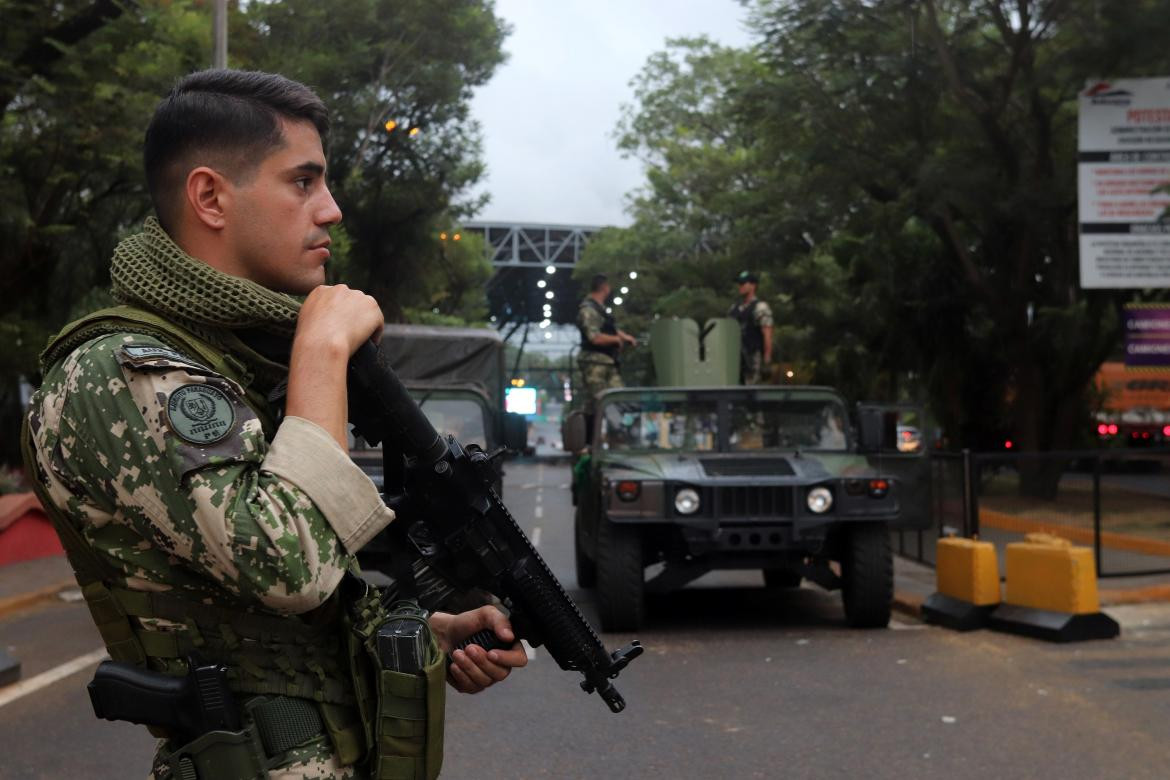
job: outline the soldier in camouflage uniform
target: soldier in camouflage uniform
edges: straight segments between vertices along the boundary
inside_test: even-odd
[[[584,409],[587,434],[591,439],[596,398],[604,390],[623,387],[619,369],[619,356],[623,345],[636,346],[637,341],[633,336],[618,329],[612,313],[606,311],[605,303],[611,291],[607,276],[598,273],[592,278],[590,292],[580,304],[576,323],[581,334],[581,345],[578,360],[585,389]]]
[[[769,304],[757,298],[758,276],[743,270],[736,279],[741,300],[732,306],[727,316],[737,320],[741,330],[741,384],[756,385],[762,383],[764,367],[772,363],[773,341],[773,317]]]
[[[312,711],[300,720],[316,727],[265,759],[269,778],[366,778],[366,749],[337,622],[345,607],[340,585],[353,579],[356,552],[395,518],[370,480],[347,456],[346,364],[354,349],[381,332],[382,314],[375,300],[343,285],[323,286],[330,228],[342,218],[325,182],[322,142],[328,119],[323,103],[305,86],[271,74],[206,70],[183,79],[161,103],[147,132],[144,162],[158,218],[118,246],[111,272],[114,296],[125,304],[65,327],[42,356],[44,381],[29,407],[25,453],[112,657],[176,675],[187,670],[183,648],[196,647],[211,657],[222,653],[238,703],[285,700],[269,712]],[[447,681],[458,690],[474,693],[502,679],[527,660],[520,646],[489,653],[476,646],[454,651]],[[507,619],[492,606],[457,615],[434,613],[429,621],[444,652],[477,630],[489,627],[505,640],[514,638]],[[165,762],[165,741],[154,769],[161,778],[183,773]]]

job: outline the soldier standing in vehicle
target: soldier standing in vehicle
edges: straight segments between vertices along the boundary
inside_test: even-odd
[[[758,275],[745,270],[736,277],[741,300],[730,308],[728,315],[738,321],[741,331],[741,384],[756,385],[762,383],[764,367],[772,362],[773,342],[773,316],[769,305],[757,297]]]
[[[578,310],[577,323],[582,338],[579,357],[579,363],[585,387],[585,407],[587,439],[591,439],[596,398],[604,390],[623,387],[619,370],[620,363],[619,356],[623,345],[636,346],[637,342],[633,336],[618,329],[612,313],[606,310],[605,303],[612,291],[606,275],[598,274],[591,278],[590,292],[581,303]]]

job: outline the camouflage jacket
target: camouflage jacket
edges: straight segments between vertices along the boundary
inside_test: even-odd
[[[616,334],[617,330],[612,315],[607,315],[591,298],[586,297],[579,305],[576,323],[582,338],[582,347],[578,358],[583,362],[600,363],[611,365],[616,365],[620,350],[618,346],[597,347],[592,345],[592,340],[603,333]]]
[[[284,417],[269,440],[240,385],[146,335],[116,334],[93,338],[49,369],[30,406],[29,421],[39,475],[52,501],[81,531],[85,539],[121,577],[115,584],[141,590],[166,590],[198,600],[286,614],[302,613],[321,605],[336,588],[354,553],[393,519],[373,484],[323,428],[298,417]]]

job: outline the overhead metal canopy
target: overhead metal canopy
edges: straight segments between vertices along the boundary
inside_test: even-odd
[[[572,270],[580,259],[589,240],[602,227],[594,226],[482,221],[462,224],[463,232],[480,234],[484,239],[485,255],[496,271],[487,288],[490,312],[497,327],[503,328],[509,324],[531,323],[571,324],[575,321],[578,305],[583,294],[579,285],[572,278]]]
[[[496,267],[553,266],[560,268],[571,268],[578,262],[590,237],[602,227],[598,226],[565,225],[483,221],[463,224],[464,231],[480,233],[484,238],[485,251],[489,261]]]

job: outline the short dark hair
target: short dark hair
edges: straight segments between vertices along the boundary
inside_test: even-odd
[[[211,69],[193,73],[179,80],[158,106],[146,131],[143,158],[149,192],[158,217],[164,228],[170,228],[177,217],[181,190],[189,170],[202,164],[213,167],[235,182],[246,181],[269,154],[284,144],[281,119],[312,122],[324,141],[329,127],[328,111],[319,97],[307,86],[276,74],[252,71]]]
[[[608,284],[608,276],[600,273],[595,275],[591,278],[590,287],[590,293],[597,292],[602,289],[602,287]]]

